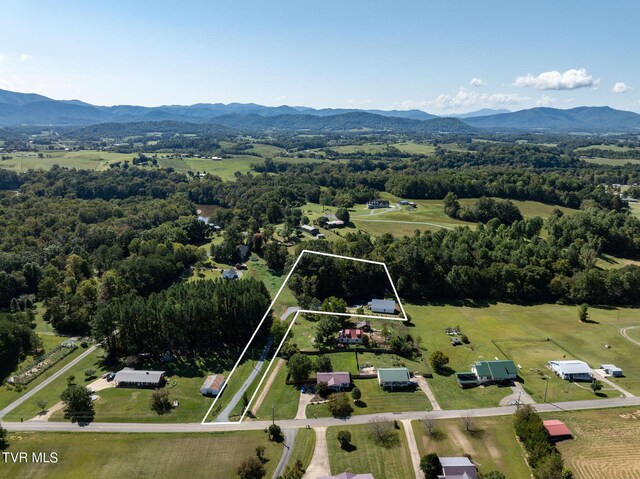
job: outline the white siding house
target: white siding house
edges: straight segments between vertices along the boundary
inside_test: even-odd
[[[387,300],[373,299],[370,303],[371,310],[376,313],[391,314],[395,314],[395,301],[391,300]]]

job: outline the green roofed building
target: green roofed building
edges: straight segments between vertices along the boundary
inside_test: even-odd
[[[379,384],[383,389],[391,389],[408,387],[413,384],[410,380],[410,375],[407,368],[379,368],[377,372]]]
[[[479,384],[490,382],[503,382],[513,380],[517,378],[517,369],[512,360],[496,360],[494,361],[478,361],[471,366],[471,372],[475,374]]]

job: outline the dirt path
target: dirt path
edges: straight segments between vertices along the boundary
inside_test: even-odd
[[[450,437],[453,438],[454,442],[458,445],[460,449],[473,456],[476,452],[471,443],[468,439],[463,431],[461,431],[459,425],[449,424],[446,428]]]
[[[279,371],[285,363],[284,359],[279,358],[277,363],[267,381],[260,394],[255,402],[251,408],[254,414],[257,414],[275,379]]]
[[[65,404],[61,401],[49,408],[43,413],[39,414],[32,418],[28,421],[48,421],[54,413],[63,409]]]
[[[420,455],[411,424],[411,420],[402,420],[402,422],[412,462],[414,472],[416,479],[422,478],[424,474],[422,472],[420,468],[420,463],[421,459]]]
[[[314,453],[311,462],[307,468],[305,473],[302,479],[316,479],[323,476],[330,476],[330,470],[328,450],[326,439],[326,427],[318,427],[313,428],[316,433],[316,439]]]
[[[640,346],[640,342],[630,337],[627,333],[628,330],[632,329],[636,329],[640,328],[640,326],[629,326],[631,327],[620,328],[619,333],[629,341],[637,345],[638,346]]]
[[[427,397],[431,403],[433,410],[442,410],[435,396],[431,390],[429,385],[427,381],[424,377],[415,375],[415,378],[420,388],[424,393]]]

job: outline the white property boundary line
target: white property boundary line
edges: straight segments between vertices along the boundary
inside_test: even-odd
[[[246,415],[262,384],[274,362],[274,360],[280,350],[299,314],[303,313],[322,314],[336,316],[342,316],[359,317],[371,319],[383,319],[397,321],[408,321],[407,316],[387,267],[385,263],[369,260],[309,250],[303,250],[298,257],[261,320],[239,357],[220,391],[201,422],[202,425],[213,424],[236,424],[242,422]],[[298,310],[296,313],[272,358],[256,389],[253,394],[239,421],[215,422],[205,422],[221,396],[230,380],[259,331],[282,291],[286,285],[301,259],[304,254],[310,254],[360,262],[378,265],[383,267],[386,273],[393,290],[396,299],[402,313],[402,318],[395,318],[376,316],[345,313],[336,313],[308,310]]]

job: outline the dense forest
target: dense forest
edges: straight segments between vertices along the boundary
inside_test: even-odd
[[[566,138],[556,146],[527,143],[464,143],[466,150],[442,148],[436,140],[434,153],[409,155],[390,145],[379,154],[360,151],[344,154],[332,149],[344,139],[332,134],[325,137],[287,137],[275,135],[264,143],[296,149],[314,145],[328,155],[349,160],[296,163],[256,158],[252,173],[238,174],[232,182],[211,175],[197,176],[146,166],[145,157],[140,157],[141,166],[115,167],[102,172],[80,171],[59,168],[18,174],[0,169],[0,189],[11,190],[0,195],[0,307],[9,308],[13,301],[41,301],[45,307],[44,318],[61,332],[86,334],[99,331],[106,340],[106,310],[134,329],[125,311],[149,312],[180,296],[188,304],[197,287],[180,286],[180,280],[193,264],[205,261],[208,251],[214,261],[232,265],[239,260],[238,245],[245,245],[264,258],[274,271],[286,271],[302,247],[387,262],[402,296],[418,300],[475,299],[479,300],[588,302],[594,304],[638,304],[640,269],[633,265],[604,271],[595,265],[602,253],[629,259],[640,259],[640,221],[629,213],[627,204],[612,184],[630,185],[629,194],[637,194],[640,168],[629,163],[621,166],[596,165],[582,161],[574,148],[588,146],[584,139]],[[344,234],[339,241],[302,243],[292,252],[277,242],[275,231],[288,242],[296,238],[299,225],[308,220],[301,211],[307,202],[335,207],[348,219],[348,209],[386,193],[409,199],[440,199],[448,216],[479,223],[476,229],[460,228],[399,238],[386,234],[375,238],[361,232]],[[332,264],[317,258],[307,258],[291,280],[291,288],[301,304],[310,305],[334,295],[349,297],[385,293],[386,278],[378,271],[351,264]],[[511,200],[530,200],[582,210],[566,216],[558,210],[543,224],[542,218],[525,218]],[[219,205],[210,221],[222,229],[222,239],[206,250],[198,247],[211,239],[212,227],[196,218],[196,204]],[[177,348],[192,352],[204,347],[196,337],[179,338],[175,344],[157,330],[157,348]],[[120,355],[150,345],[126,333],[123,325],[122,340],[109,346]],[[228,151],[246,151],[248,143],[242,140]],[[471,206],[461,207],[458,199],[478,198]],[[214,137],[207,137],[210,148],[218,145]]]

